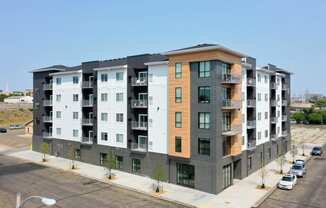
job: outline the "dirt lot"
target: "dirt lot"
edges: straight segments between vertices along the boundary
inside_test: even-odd
[[[293,125],[291,126],[292,140],[297,144],[305,143],[318,144],[325,144],[326,142],[326,126],[303,125]]]

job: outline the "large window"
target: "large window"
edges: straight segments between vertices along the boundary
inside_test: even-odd
[[[177,136],[175,138],[175,152],[182,152],[182,141],[181,137]]]
[[[206,77],[210,77],[210,62],[208,61],[202,61],[204,62],[200,62],[199,65],[199,77],[202,78]]]
[[[182,128],[182,113],[180,112],[176,112],[175,115],[175,127],[178,128]]]
[[[57,85],[61,85],[62,81],[61,77],[57,77],[56,79],[56,83]]]
[[[210,103],[211,92],[211,88],[207,86],[201,86],[203,87],[199,87],[198,90],[198,102],[201,103]]]
[[[78,84],[79,82],[79,77],[77,76],[73,76],[73,84]]]
[[[116,142],[119,143],[123,143],[123,134],[116,134]]]
[[[137,173],[139,173],[141,170],[141,163],[140,159],[134,159],[136,158],[132,159],[132,172]]]
[[[210,154],[210,139],[208,138],[198,138],[198,154],[205,155],[209,156]]]
[[[103,141],[107,141],[108,139],[108,133],[106,132],[101,132],[101,140]]]
[[[101,101],[106,102],[108,99],[108,94],[106,93],[101,93]]]
[[[182,88],[181,87],[177,87],[176,89],[175,87],[175,102],[177,103],[181,103],[182,101]]]
[[[78,129],[73,129],[73,137],[78,137],[79,133]]]
[[[209,129],[210,127],[210,113],[206,112],[202,112],[198,113],[199,120],[198,124],[198,128],[203,129]]]
[[[116,122],[123,122],[123,113],[117,113],[116,116]]]
[[[177,163],[177,184],[180,185],[188,187],[194,188],[195,184],[194,179],[195,181],[195,170],[194,166],[186,164],[183,164]]]
[[[175,78],[182,78],[182,64],[180,63],[176,63],[175,66]]]
[[[123,72],[116,72],[116,81],[120,81],[123,80]]]
[[[123,93],[116,93],[116,102],[122,102],[123,100]]]

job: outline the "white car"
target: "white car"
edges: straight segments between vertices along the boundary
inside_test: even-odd
[[[283,189],[292,190],[296,184],[297,183],[297,179],[296,175],[292,174],[288,174],[284,176],[283,176],[279,183],[278,184],[278,188]]]

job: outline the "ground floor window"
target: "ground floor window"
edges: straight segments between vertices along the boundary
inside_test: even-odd
[[[140,159],[134,159],[136,158],[132,159],[132,172],[139,173],[141,170],[141,163]]]
[[[74,154],[75,160],[80,160],[81,158],[81,153],[80,149],[76,149]]]
[[[100,165],[104,165],[105,162],[107,158],[107,153],[100,153]]]
[[[223,166],[223,187],[224,189],[232,185],[232,165],[231,164]]]
[[[193,165],[183,164],[181,164],[177,163],[177,184],[184,186],[191,187],[193,188],[194,186],[195,173],[195,169]]]
[[[116,167],[117,169],[121,169],[123,164],[123,157],[122,156],[118,156],[117,154],[116,159]]]

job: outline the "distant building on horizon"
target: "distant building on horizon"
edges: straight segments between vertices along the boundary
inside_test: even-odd
[[[10,96],[12,97],[8,97],[4,99],[4,103],[10,103],[14,104],[21,103],[33,103],[33,97],[29,96]]]

